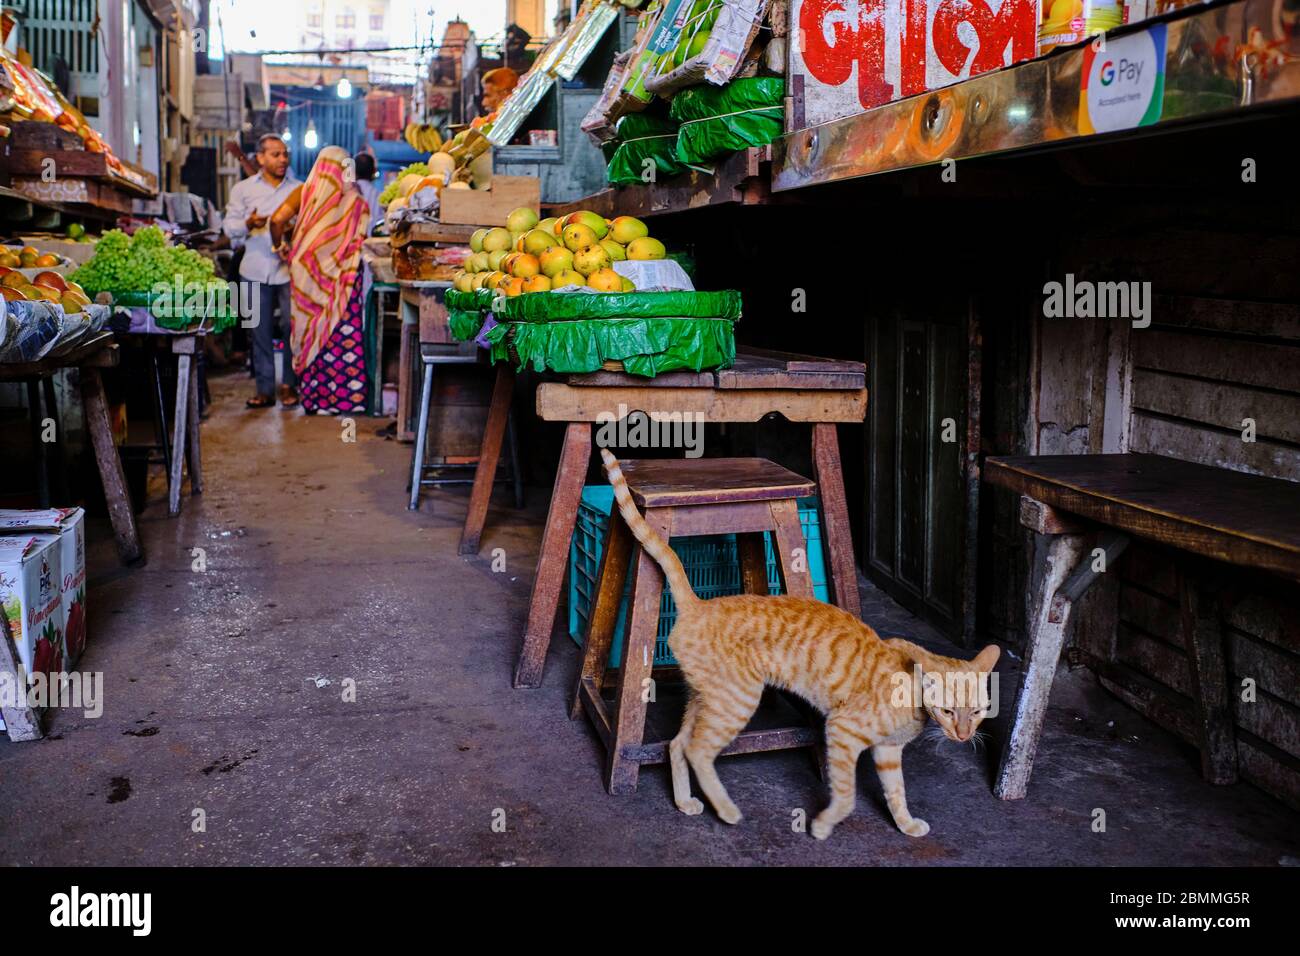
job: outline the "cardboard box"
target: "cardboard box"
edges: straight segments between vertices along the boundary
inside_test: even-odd
[[[536,177],[493,175],[490,188],[481,190],[459,190],[447,188],[441,191],[440,220],[445,223],[468,224],[483,226],[498,226],[504,224],[509,213],[522,206],[536,210],[540,208],[540,180]]]
[[[19,680],[25,682],[28,675],[37,670],[56,673],[65,670],[62,601],[61,591],[60,538],[59,534],[0,534],[0,610],[4,615],[17,652],[21,669]]]
[[[71,669],[80,658],[84,650],[87,636],[86,613],[84,510],[80,508],[41,510],[20,510],[0,509],[0,535],[27,534],[57,535],[59,542],[59,577],[62,608],[59,622],[62,638],[60,648],[64,669]]]

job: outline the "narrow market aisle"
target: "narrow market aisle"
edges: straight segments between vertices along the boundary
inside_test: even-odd
[[[934,829],[921,841],[898,834],[885,815],[869,760],[862,763],[859,807],[825,845],[791,827],[800,809],[814,815],[824,798],[807,754],[787,752],[723,761],[722,773],[746,820],[728,828],[711,813],[687,819],[671,805],[665,768],[648,768],[636,796],[611,799],[600,786],[598,746],[587,724],[566,720],[564,702],[577,661],[573,642],[557,637],[541,691],[512,691],[509,684],[544,515],[546,490],[533,488],[527,513],[494,509],[480,559],[455,554],[466,491],[433,492],[418,515],[405,511],[403,488],[410,447],[376,437],[376,421],[358,418],[355,443],[343,442],[340,420],[243,409],[247,380],[237,376],[213,380],[214,412],[203,430],[209,491],[170,520],[157,489],[141,522],[150,560],[144,569],[120,569],[102,524],[91,527],[90,645],[81,667],[104,674],[104,711],[97,720],[61,711],[44,742],[0,745],[0,864],[672,864],[823,863],[1162,864],[1275,862],[1300,853],[1293,814],[1251,787],[1212,788],[1200,782],[1193,753],[1078,678],[1059,680],[1029,799],[1009,805],[991,797],[985,756],[956,746],[914,745],[905,756],[909,802]],[[928,629],[870,588],[863,593],[867,616],[886,634],[933,639]],[[1093,809],[1108,812],[1108,832],[1092,833]],[[505,572],[490,567],[493,548],[504,549]]]

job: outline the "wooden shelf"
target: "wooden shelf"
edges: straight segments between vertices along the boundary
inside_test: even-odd
[[[1101,135],[1116,139],[1162,134],[1172,127],[1202,126],[1263,115],[1266,111],[1299,106],[1300,57],[1289,27],[1287,0],[1238,0],[1225,4],[1187,7],[1165,16],[1107,32],[1105,40],[1113,46],[1127,37],[1153,30],[1165,30],[1165,69],[1159,117],[1151,124],[1097,134],[1080,116],[1082,69],[1087,43],[1059,50],[1039,58],[808,129],[791,131],[773,146],[772,189],[776,193],[963,158],[1022,152],[1049,146],[1072,146]]]
[[[692,209],[729,204],[751,205],[766,202],[769,196],[770,147],[744,149],[723,160],[710,175],[693,170],[685,175],[653,184],[628,186],[621,189],[607,189],[572,203],[548,204],[550,215],[559,216],[586,209],[608,218],[625,215],[641,218],[677,213]]]

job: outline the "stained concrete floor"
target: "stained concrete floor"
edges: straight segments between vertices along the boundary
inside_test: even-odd
[[[355,443],[344,443],[340,420],[243,408],[244,378],[214,380],[215,410],[203,433],[208,489],[171,520],[158,489],[140,521],[149,561],[139,569],[119,568],[104,524],[91,525],[88,649],[81,668],[104,673],[105,707],[100,719],[58,711],[43,742],[0,744],[0,864],[278,864],[663,865],[706,864],[1273,865],[1300,857],[1300,817],[1248,784],[1216,789],[1200,781],[1193,752],[1101,691],[1082,671],[1059,678],[1027,800],[1001,803],[989,792],[990,755],[955,745],[913,744],[903,760],[912,811],[933,826],[925,839],[904,837],[889,822],[868,760],[859,769],[859,808],[824,844],[792,828],[797,810],[818,811],[824,794],[806,751],[756,755],[722,761],[721,773],[746,819],[726,827],[710,812],[688,819],[672,807],[665,767],[647,768],[635,796],[609,797],[600,785],[600,748],[589,726],[565,718],[566,695],[578,661],[574,644],[557,631],[541,690],[515,691],[509,687],[549,490],[533,488],[526,512],[515,513],[500,490],[478,559],[455,554],[467,491],[431,492],[419,514],[405,510],[403,488],[410,448],[376,436],[376,421],[358,418]],[[926,626],[864,583],[864,614],[882,633],[941,643]],[[1009,706],[1016,662],[1010,661],[1002,699]],[[1106,832],[1092,831],[1095,808],[1106,810]],[[506,570],[494,573],[489,555],[503,548]],[[343,702],[342,687],[355,680],[356,702]],[[203,548],[206,570],[195,571],[196,548]]]

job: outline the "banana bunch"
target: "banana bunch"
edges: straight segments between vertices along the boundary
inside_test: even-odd
[[[430,124],[423,124],[409,123],[404,130],[404,139],[415,150],[426,153],[431,153],[439,150],[444,145],[437,127]]]

